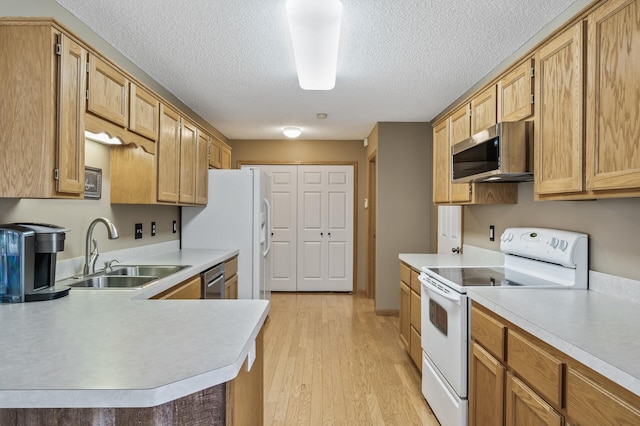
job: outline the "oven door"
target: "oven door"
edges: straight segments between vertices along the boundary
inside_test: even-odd
[[[422,306],[421,331],[421,344],[426,355],[461,399],[466,399],[468,390],[467,382],[468,378],[468,312],[467,297],[437,282],[432,278],[423,273],[419,278],[422,284],[421,299]]]

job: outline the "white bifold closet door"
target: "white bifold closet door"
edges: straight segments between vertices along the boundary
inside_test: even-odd
[[[249,167],[260,167],[272,177],[272,222],[271,291],[353,291],[354,171],[352,166],[334,165],[261,165]]]

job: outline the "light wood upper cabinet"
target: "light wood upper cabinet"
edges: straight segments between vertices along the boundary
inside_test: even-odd
[[[128,124],[128,80],[124,74],[94,54],[90,53],[88,61],[88,92],[87,111],[103,118],[115,124],[126,128]]]
[[[586,189],[597,190],[640,189],[640,151],[638,147],[640,143],[640,0],[612,0],[605,3],[588,16],[588,25],[587,56],[588,60],[587,75],[586,145],[587,149],[586,174]]]
[[[498,122],[509,121],[519,121],[531,117],[534,113],[534,63],[533,59],[529,59],[509,72],[497,82],[498,116]]]
[[[179,184],[179,202],[182,204],[191,204],[195,203],[195,181],[196,167],[197,145],[197,130],[194,124],[184,119],[183,118],[182,123],[180,142],[180,161]]]
[[[222,142],[212,136],[210,143],[209,166],[213,168],[220,169],[221,167]]]
[[[0,197],[24,198],[82,198],[84,187],[84,123],[86,76],[86,48],[73,38],[59,30],[52,21],[42,20],[30,25],[18,25],[10,19],[0,19],[0,91],[2,98],[0,105],[0,144],[2,151],[0,158]]]
[[[497,105],[496,86],[492,85],[476,96],[471,100],[470,109],[471,119],[470,136],[475,134],[492,126],[497,123]]]
[[[206,205],[208,200],[208,175],[209,163],[210,141],[210,136],[198,129],[198,138],[196,154],[195,192],[196,193],[195,204],[202,205]]]
[[[157,159],[157,201],[171,202],[175,203],[179,201],[180,163],[180,128],[181,118],[178,112],[162,104],[160,106],[160,130],[156,153]]]
[[[450,147],[461,141],[470,137],[471,135],[471,109],[470,104],[466,104],[453,112],[449,117],[450,139]]]
[[[159,114],[160,102],[156,97],[146,90],[131,81],[130,88],[129,127],[130,130],[153,141],[157,141],[158,137],[160,112]]]
[[[536,116],[534,128],[534,185],[536,194],[551,194],[577,192],[583,189],[583,98],[583,23],[578,23],[550,41],[536,52],[537,74],[535,84],[535,112]]]
[[[226,169],[230,169],[232,168],[231,163],[231,148],[225,144],[223,144],[221,150],[221,167],[219,168]]]
[[[434,173],[433,180],[433,199],[435,203],[448,203],[450,199],[449,194],[450,179],[451,155],[449,137],[449,120],[444,120],[433,128],[433,169]]]

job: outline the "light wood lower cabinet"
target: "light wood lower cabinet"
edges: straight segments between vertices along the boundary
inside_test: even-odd
[[[200,275],[196,275],[191,278],[180,283],[150,298],[152,299],[202,299],[202,281]]]
[[[581,425],[640,425],[640,397],[625,389],[483,307],[473,301],[471,312],[470,374],[469,385],[469,425],[553,425],[560,426],[564,424]],[[500,352],[500,347],[506,347],[503,360],[497,358],[491,353]]]
[[[400,298],[399,321],[399,334],[402,342],[417,368],[421,371],[422,367],[421,324],[421,285],[418,279],[419,272],[413,269],[401,261],[400,266]]]
[[[237,273],[238,267],[238,257],[236,256],[231,259],[225,262],[225,299],[238,299],[238,277]]]
[[[255,360],[252,365],[251,370],[247,371],[247,362],[246,359],[238,375],[234,380],[227,382],[226,391],[227,412],[226,423],[227,426],[254,426],[263,424],[264,412],[264,396],[263,335],[263,328],[259,333],[256,339],[256,347]]]

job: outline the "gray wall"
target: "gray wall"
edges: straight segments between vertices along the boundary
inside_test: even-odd
[[[430,253],[435,247],[435,212],[432,200],[432,133],[430,123],[392,123],[386,122],[377,124],[377,161],[378,183],[377,212],[377,245],[375,305],[377,312],[388,313],[399,310],[399,253]]]
[[[640,212],[640,198],[616,199],[602,199],[594,201],[533,201],[533,183],[521,183],[519,187],[518,205],[468,206],[464,208],[464,243],[499,251],[499,237],[506,227],[519,226],[533,226],[555,228],[587,233],[590,237],[590,269],[600,272],[616,275],[640,281],[640,269],[638,265],[640,258],[640,224],[638,212]],[[496,225],[496,242],[489,242],[489,225]]]

